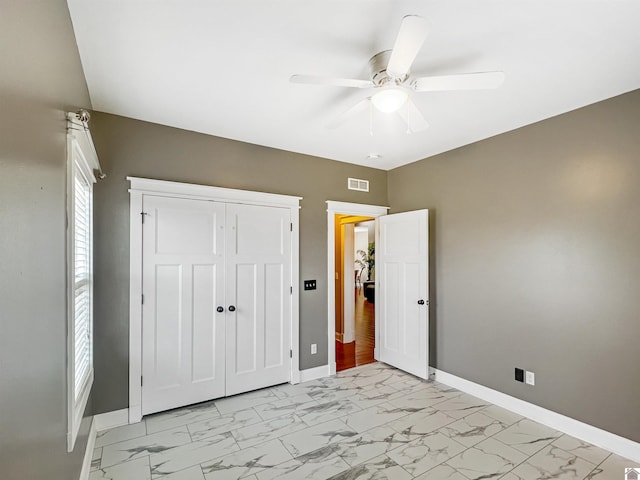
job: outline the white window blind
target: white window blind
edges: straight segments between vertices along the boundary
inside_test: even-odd
[[[92,368],[92,182],[86,178],[80,166],[76,164],[73,190],[74,208],[74,301],[74,400],[76,403],[89,379]]]

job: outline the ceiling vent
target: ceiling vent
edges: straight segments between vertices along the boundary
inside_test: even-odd
[[[348,188],[349,190],[353,190],[365,192],[369,192],[369,181],[367,180],[358,179],[354,178],[348,178]]]

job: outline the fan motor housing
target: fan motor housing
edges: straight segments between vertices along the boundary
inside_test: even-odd
[[[374,55],[369,61],[369,65],[371,80],[376,86],[382,86],[390,83],[401,84],[409,77],[409,72],[401,78],[394,78],[387,73],[387,68],[392,51],[390,50],[385,50]]]

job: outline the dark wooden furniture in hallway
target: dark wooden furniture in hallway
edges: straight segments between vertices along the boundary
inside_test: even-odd
[[[367,301],[364,296],[362,287],[355,288],[355,342],[346,343],[346,344],[336,341],[336,370],[339,371],[374,362],[375,328],[375,321],[374,304]]]

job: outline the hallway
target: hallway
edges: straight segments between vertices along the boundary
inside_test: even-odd
[[[336,341],[336,371],[340,371],[358,366],[365,365],[374,362],[375,330],[375,313],[374,304],[369,302],[364,298],[363,287],[361,286],[355,288],[355,342],[351,342],[346,344]]]

